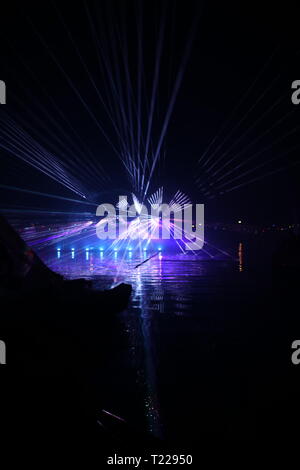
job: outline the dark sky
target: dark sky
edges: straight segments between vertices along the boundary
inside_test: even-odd
[[[299,150],[297,146],[300,109],[291,104],[291,82],[300,78],[300,46],[297,42],[297,13],[291,3],[262,7],[262,2],[197,2],[190,0],[141,2],[124,0],[108,2],[82,2],[41,2],[21,4],[13,2],[1,6],[1,51],[0,78],[7,84],[7,105],[1,107],[1,127],[8,116],[47,150],[61,158],[70,170],[72,177],[89,197],[98,201],[132,189],[124,167],[96,124],[95,118],[113,144],[118,145],[118,139],[95,86],[107,105],[111,85],[106,71],[100,68],[88,12],[91,16],[99,42],[112,66],[112,77],[121,87],[126,107],[128,87],[121,48],[128,51],[128,67],[133,97],[137,94],[138,58],[137,23],[143,27],[142,56],[143,61],[142,128],[147,129],[155,59],[160,27],[164,25],[164,37],[153,121],[152,140],[157,143],[174,84],[192,29],[196,25],[192,46],[170,121],[159,164],[154,172],[151,189],[163,185],[170,196],[179,188],[191,196],[195,202],[205,202],[207,220],[234,220],[238,217],[251,222],[293,222],[299,211]],[[78,198],[72,192],[2,148],[0,152],[0,184]],[[27,205],[46,209],[71,208],[68,204],[0,189],[0,207]],[[77,147],[82,151],[74,157]],[[221,181],[216,180],[229,171]],[[205,157],[197,164],[203,153]]]

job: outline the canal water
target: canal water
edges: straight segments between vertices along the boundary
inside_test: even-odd
[[[54,270],[71,279],[81,277],[93,280],[93,289],[109,289],[123,282],[132,284],[133,292],[129,307],[119,315],[120,326],[126,337],[126,343],[112,349],[104,381],[102,366],[93,370],[95,388],[104,396],[104,408],[123,418],[135,429],[141,429],[170,442],[194,446],[202,439],[253,439],[271,426],[273,410],[282,398],[282,382],[284,375],[277,363],[282,363],[281,348],[275,350],[279,321],[272,300],[270,269],[270,256],[259,254],[257,244],[237,239],[231,241],[225,250],[198,255],[185,254],[169,255],[163,251],[146,261],[153,253],[108,253],[95,249],[72,250],[70,246],[59,250],[54,247],[41,254],[46,263]],[[81,321],[88,322],[89,312],[85,311]],[[99,316],[107,314],[99,307]]]

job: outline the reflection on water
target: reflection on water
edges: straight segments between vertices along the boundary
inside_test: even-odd
[[[244,269],[244,265],[243,250],[243,244],[244,243],[240,242],[238,248],[238,252],[239,266],[239,270],[241,273]]]
[[[214,354],[215,338],[224,325],[224,313],[222,309],[217,323],[216,316],[217,312],[210,307],[212,299],[222,306],[224,301],[238,298],[242,301],[252,287],[245,277],[243,270],[243,246],[240,242],[236,250],[237,260],[203,260],[191,255],[169,256],[163,253],[142,264],[149,255],[142,253],[140,258],[131,252],[124,255],[114,251],[109,257],[103,250],[84,250],[77,253],[74,249],[64,250],[54,250],[43,257],[51,268],[69,278],[83,277],[93,279],[95,288],[109,288],[121,282],[132,283],[133,293],[130,306],[123,315],[125,329],[129,332],[130,344],[128,359],[136,374],[136,382],[140,388],[141,402],[148,430],[159,436],[169,432],[172,425],[172,408],[175,404],[179,422],[190,419],[185,413],[182,400],[190,400],[191,409],[197,409],[197,392],[188,393],[188,387],[196,388],[201,374],[201,356],[198,352]],[[128,395],[128,413],[133,413],[137,403],[131,403]]]

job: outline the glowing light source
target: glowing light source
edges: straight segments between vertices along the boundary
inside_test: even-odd
[[[135,195],[135,194],[132,193],[132,197],[134,204],[134,206],[138,215],[140,215],[142,210],[142,204],[140,203]]]

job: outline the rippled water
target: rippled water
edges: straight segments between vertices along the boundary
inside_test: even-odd
[[[238,413],[233,404],[238,390],[232,385],[228,387],[228,373],[231,377],[234,373],[228,365],[224,367],[223,347],[234,334],[232,333],[241,314],[241,306],[248,305],[250,298],[257,289],[256,280],[243,270],[243,246],[237,243],[235,258],[225,257],[221,259],[202,259],[189,255],[168,256],[164,254],[155,257],[140,266],[135,267],[147,258],[145,253],[141,259],[128,252],[123,259],[121,254],[107,255],[98,251],[85,251],[72,253],[70,249],[59,252],[54,249],[43,256],[48,265],[68,278],[83,277],[93,279],[95,288],[109,288],[121,282],[130,282],[134,288],[129,308],[122,315],[122,326],[129,334],[129,347],[119,355],[116,351],[113,368],[116,372],[111,381],[107,407],[123,416],[137,426],[143,426],[158,436],[162,436],[175,440],[195,440],[194,430],[195,424],[201,433],[229,432],[228,427],[233,415]]]

